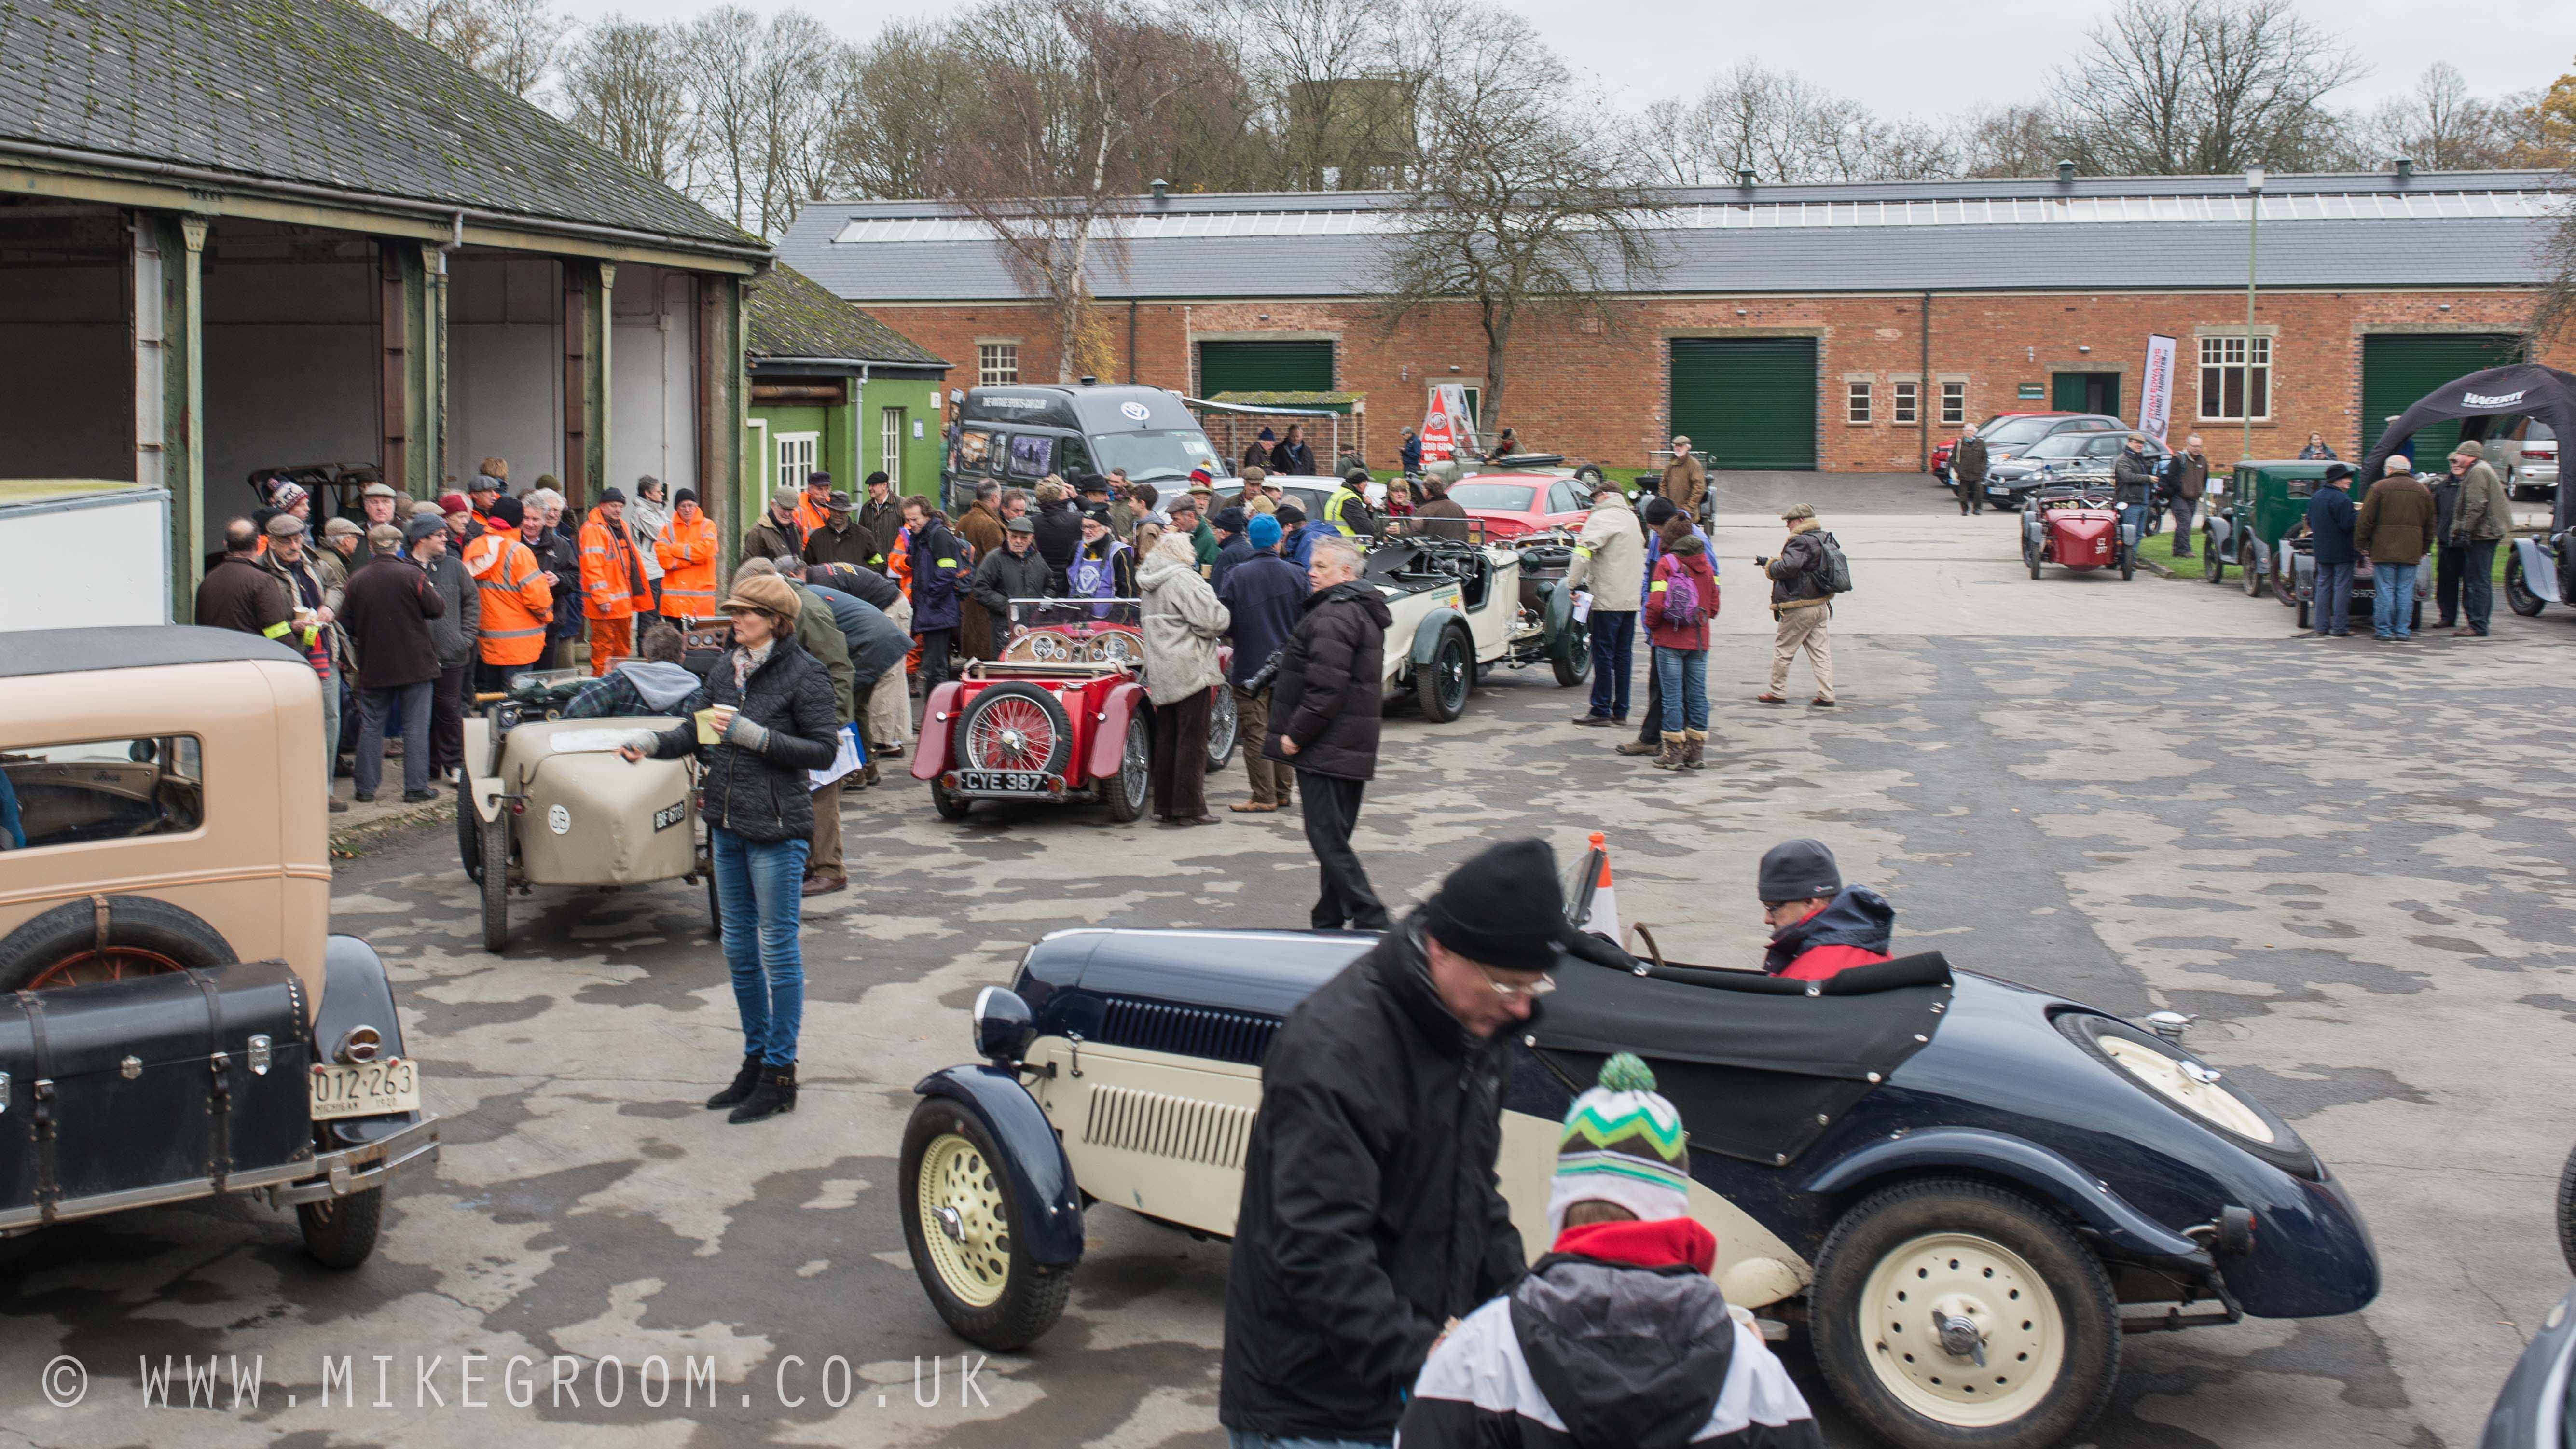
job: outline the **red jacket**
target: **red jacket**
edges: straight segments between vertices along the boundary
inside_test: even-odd
[[[1794,980],[1821,981],[1851,967],[1881,963],[1891,959],[1884,948],[1891,944],[1893,908],[1881,895],[1867,886],[1846,886],[1831,902],[1775,934],[1766,954],[1765,969],[1771,974]]]

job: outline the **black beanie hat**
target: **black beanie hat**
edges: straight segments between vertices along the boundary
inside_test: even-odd
[[[1561,964],[1571,932],[1554,853],[1543,840],[1527,839],[1506,842],[1487,848],[1451,872],[1421,913],[1429,934],[1447,948],[1491,969],[1547,972]]]
[[[1659,528],[1680,510],[1667,498],[1658,495],[1649,499],[1644,508],[1641,517],[1650,528]]]
[[[524,508],[519,499],[506,495],[495,499],[486,511],[488,516],[514,529],[522,526],[524,519]]]
[[[684,502],[689,503],[698,503],[698,497],[694,489],[682,488],[675,491],[673,497],[674,505]]]
[[[1764,855],[1758,871],[1758,900],[1771,902],[1834,897],[1844,888],[1832,851],[1814,839],[1797,839],[1778,844]]]

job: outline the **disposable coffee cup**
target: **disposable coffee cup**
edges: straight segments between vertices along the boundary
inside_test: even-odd
[[[696,733],[698,742],[703,745],[710,745],[719,741],[720,733],[715,725],[715,710],[711,707],[695,712],[693,717],[696,724]]]

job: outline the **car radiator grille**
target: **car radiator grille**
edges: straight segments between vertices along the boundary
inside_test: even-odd
[[[1133,1151],[1225,1169],[1240,1168],[1255,1113],[1250,1109],[1167,1094],[1096,1084],[1090,1090],[1083,1139],[1087,1144]]]
[[[1280,1023],[1270,1018],[1225,1010],[1186,1007],[1111,997],[1095,1040],[1103,1044],[1226,1061],[1246,1065],[1259,1066]]]

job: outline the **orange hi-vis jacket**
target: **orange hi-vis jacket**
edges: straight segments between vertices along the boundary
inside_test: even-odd
[[[827,508],[816,504],[811,493],[807,492],[800,497],[794,515],[801,534],[805,534],[828,525],[831,516]]]
[[[674,618],[710,618],[716,613],[716,576],[718,564],[718,533],[715,521],[701,510],[693,520],[683,521],[675,512],[655,544],[656,556],[663,568],[661,614]]]
[[[466,545],[464,566],[480,592],[479,654],[483,662],[497,667],[532,664],[544,651],[547,625],[553,614],[552,584],[516,530],[497,525]]]
[[[590,619],[627,619],[637,612],[636,592],[642,585],[642,571],[630,538],[621,524],[610,522],[596,506],[589,513],[579,533],[580,577]],[[649,590],[644,596],[649,608]]]

